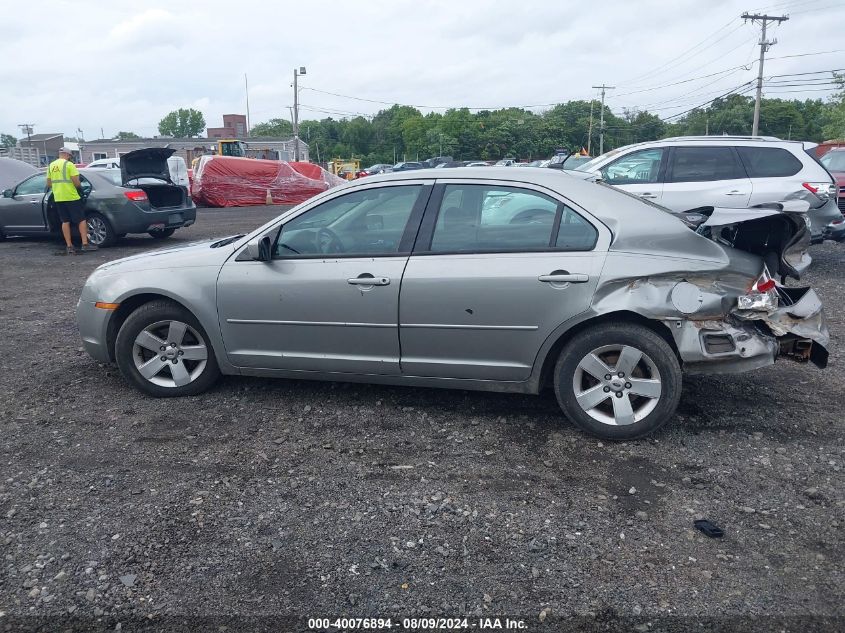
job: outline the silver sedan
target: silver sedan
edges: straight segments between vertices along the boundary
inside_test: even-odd
[[[693,217],[682,217],[600,183],[557,170],[480,169],[424,170],[373,176],[320,194],[250,233],[127,258],[102,265],[86,282],[78,306],[78,322],[86,351],[100,361],[115,361],[126,380],[152,396],[190,396],[209,389],[221,374],[349,381],[529,393],[552,387],[565,416],[588,432],[609,439],[633,438],[652,432],[672,417],[681,396],[681,372],[739,372],[773,364],[779,355],[826,366],[828,335],[819,299],[811,288],[781,285],[775,279],[795,276],[809,237],[802,212],[773,205],[757,212],[753,221],[724,209],[697,209]]]

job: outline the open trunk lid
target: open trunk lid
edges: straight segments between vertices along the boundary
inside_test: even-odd
[[[143,178],[154,178],[173,184],[167,160],[177,151],[172,148],[143,148],[123,155],[120,159],[120,166],[123,186],[131,181]]]
[[[682,220],[696,232],[716,242],[760,256],[764,261],[769,271],[783,280],[787,277],[799,278],[812,262],[807,250],[810,244],[811,234],[808,216],[809,204],[801,199],[774,203],[769,203],[748,208],[701,207],[678,213]]]

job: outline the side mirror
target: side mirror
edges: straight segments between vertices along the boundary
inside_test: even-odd
[[[4,189],[2,193],[2,197],[7,198],[12,198],[13,196],[13,190],[11,189]]]
[[[251,240],[247,245],[247,251],[251,259],[257,261],[270,261],[272,258],[271,250],[272,246],[270,237],[266,235],[265,236]]]

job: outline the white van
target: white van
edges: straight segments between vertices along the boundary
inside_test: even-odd
[[[186,187],[189,187],[189,181],[186,161],[182,158],[178,156],[170,156],[167,161],[171,179],[174,184]],[[92,162],[85,167],[89,169],[120,169],[120,158],[113,158],[99,159]]]

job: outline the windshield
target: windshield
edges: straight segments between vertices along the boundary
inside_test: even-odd
[[[563,166],[564,169],[576,170],[580,167],[593,160],[589,157],[583,156],[571,156],[564,161]]]
[[[831,151],[820,158],[820,162],[830,171],[845,172],[845,151]]]
[[[575,170],[588,172],[596,170],[598,165],[602,164],[607,159],[619,153],[623,148],[611,150],[592,159],[585,163],[575,166]]]

